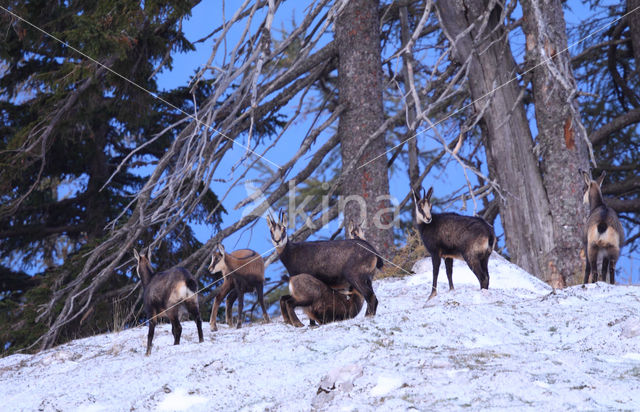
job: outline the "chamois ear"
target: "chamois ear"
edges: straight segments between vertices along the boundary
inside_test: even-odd
[[[589,173],[581,169],[579,171],[583,178],[584,182],[587,186],[589,185],[591,181],[591,177]]]
[[[281,208],[280,210],[280,225],[286,228],[287,227],[287,223],[288,217],[286,213]]]
[[[417,205],[418,201],[418,199],[416,195],[415,190],[412,188],[411,187],[412,195],[414,200],[414,204]]]
[[[218,243],[218,251],[223,255],[225,255],[225,250],[224,246],[220,243]]]
[[[433,193],[433,187],[430,187],[426,195],[426,199],[429,200],[430,200],[431,197]]]
[[[134,247],[133,252],[134,256],[137,262],[138,261],[140,260],[140,255],[136,249]]]
[[[346,230],[347,238],[353,237],[352,236],[354,229],[354,224],[352,220],[349,220]]]
[[[600,176],[598,177],[597,182],[599,187],[601,187],[602,184],[606,175],[606,172],[603,170]]]
[[[274,225],[275,222],[273,217],[272,216],[270,211],[269,211],[266,218],[269,228],[272,229]]]

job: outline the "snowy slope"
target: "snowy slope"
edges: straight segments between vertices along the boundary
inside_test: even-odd
[[[491,289],[480,292],[478,282],[462,262],[455,263],[453,279],[456,289],[449,293],[445,273],[442,267],[437,297],[427,303],[431,282],[431,264],[428,258],[415,264],[416,275],[379,281],[373,284],[380,302],[375,319],[365,319],[362,312],[356,319],[315,328],[294,328],[283,324],[279,316],[270,324],[249,324],[239,330],[222,327],[216,334],[205,329],[205,343],[198,344],[194,322],[184,322],[182,344],[173,347],[169,324],[157,328],[152,356],[144,357],[147,327],[79,340],[33,355],[14,355],[0,360],[0,410],[80,410],[84,411],[175,410],[288,410],[458,410],[463,408],[493,410],[640,409],[640,287],[613,286],[602,283],[559,291],[554,296],[546,285],[495,254],[490,259]]]

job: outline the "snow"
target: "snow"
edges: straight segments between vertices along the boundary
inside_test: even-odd
[[[255,323],[237,329],[219,325],[219,332],[210,332],[206,324],[204,343],[198,344],[194,322],[183,322],[182,344],[173,347],[169,324],[158,326],[151,356],[144,356],[147,328],[143,327],[78,340],[32,355],[14,355],[0,359],[0,397],[3,411],[26,410],[123,411],[127,410],[190,411],[229,410],[255,411],[272,410],[295,411],[322,410],[457,410],[465,408],[491,410],[640,409],[640,287],[599,283],[573,287],[554,292],[545,284],[495,254],[490,258],[490,289],[481,291],[477,280],[463,262],[455,262],[453,277],[455,290],[449,291],[443,266],[438,281],[438,296],[428,301],[432,276],[429,258],[415,263],[415,275],[376,281],[374,287],[380,303],[375,318],[365,318],[363,312],[354,319],[314,328],[295,328],[283,324],[280,316],[269,324]]]

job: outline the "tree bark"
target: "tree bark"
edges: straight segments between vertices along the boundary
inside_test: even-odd
[[[548,264],[548,256],[553,250],[553,229],[549,218],[551,214],[534,150],[532,137],[523,104],[519,98],[521,87],[512,79],[518,71],[501,25],[499,5],[492,10],[487,10],[487,2],[482,0],[469,0],[457,1],[439,0],[436,4],[441,24],[454,47],[454,56],[461,64],[469,60],[469,85],[477,112],[486,107],[481,125],[485,139],[488,164],[491,178],[496,180],[501,189],[500,214],[505,233],[506,245],[513,261],[534,275],[546,281],[550,281],[555,270]]]
[[[575,97],[577,96],[575,79],[570,64],[570,57],[567,48],[566,27],[560,0],[522,0],[522,5],[524,17],[523,28],[526,38],[526,57],[527,67],[535,67],[532,72],[533,94],[539,145],[542,158],[541,167],[543,182],[550,205],[555,247],[548,260],[559,272],[563,279],[570,284],[574,284],[584,270],[584,256],[581,256],[584,220],[587,211],[582,201],[582,179],[578,170],[588,170],[589,160],[586,131],[583,125]]]
[[[354,0],[348,2],[337,19],[335,26],[335,37],[339,56],[338,71],[339,102],[347,107],[339,120],[338,131],[341,141],[341,150],[343,170],[356,154],[368,137],[376,132],[383,123],[381,51],[378,11],[379,0]],[[366,166],[357,168],[347,175],[341,189],[342,196],[359,196],[365,202],[349,201],[344,206],[344,219],[362,223],[366,238],[382,255],[387,255],[393,244],[393,239],[390,225],[392,217],[390,210],[388,173],[386,156],[381,156],[372,162],[367,163],[387,150],[383,134],[371,143],[364,155],[359,159],[359,163]],[[366,210],[359,210],[364,204]]]

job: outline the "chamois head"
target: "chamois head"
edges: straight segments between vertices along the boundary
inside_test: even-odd
[[[424,188],[422,188],[422,198],[417,198],[415,192],[413,192],[413,196],[415,205],[416,219],[418,223],[422,223],[429,224],[432,219],[431,211],[432,205],[430,201],[433,191],[433,187],[430,187],[426,194]]]
[[[276,222],[270,214],[267,217],[267,222],[269,226],[272,242],[276,248],[281,248],[285,246],[287,242],[287,228],[286,224],[287,216],[281,209],[279,212],[278,222]]]
[[[213,274],[215,273],[222,272],[226,269],[226,264],[224,259],[225,253],[224,246],[220,243],[218,243],[212,255],[211,262],[208,268],[209,272]]]
[[[606,175],[605,171],[602,171],[601,175],[596,180],[592,180],[590,173],[580,170],[584,180],[584,188],[583,203],[589,205],[592,199],[602,199],[601,186]]]
[[[149,281],[153,273],[153,270],[150,261],[150,254],[148,250],[143,250],[139,253],[134,247],[133,253],[137,263],[136,270],[139,279],[145,284]]]
[[[365,240],[364,232],[359,224],[355,224],[353,221],[349,221],[347,228],[346,234],[347,238],[352,239],[356,239]]]

